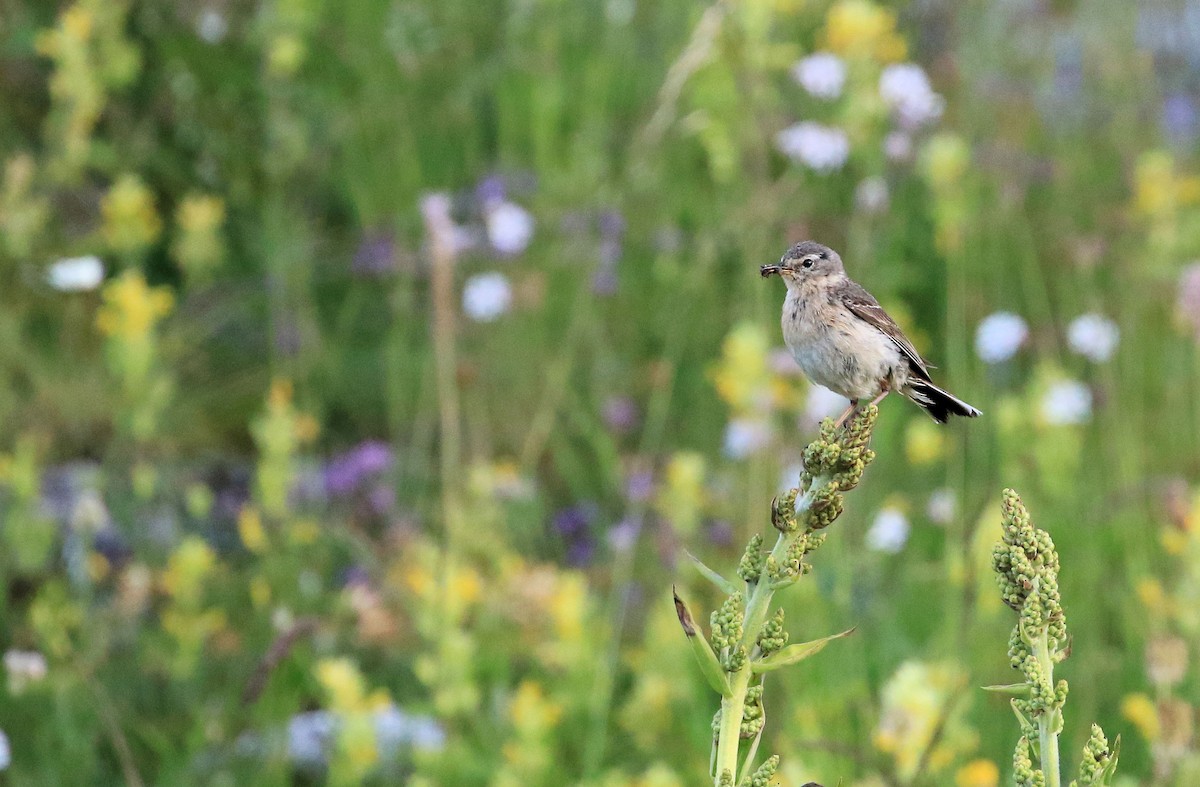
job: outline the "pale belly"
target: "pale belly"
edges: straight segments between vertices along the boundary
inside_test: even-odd
[[[874,398],[882,390],[885,380],[891,390],[902,388],[907,381],[907,366],[903,361],[900,351],[892,341],[877,329],[852,315],[847,314],[820,321],[811,318],[802,301],[789,297],[785,303],[782,324],[785,341],[801,369],[810,380],[850,399],[859,400]]]

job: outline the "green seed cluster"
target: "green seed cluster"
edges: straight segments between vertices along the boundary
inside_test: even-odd
[[[712,647],[717,654],[723,669],[731,673],[739,672],[745,665],[747,658],[745,648],[742,642],[744,618],[742,593],[734,593],[727,598],[719,610],[713,612],[710,618],[710,625],[712,633],[711,640]]]
[[[737,573],[745,582],[752,584],[758,581],[763,572],[766,556],[763,551],[764,540],[762,534],[755,534],[747,545],[745,552],[738,566]]]
[[[765,723],[765,713],[762,701],[763,695],[763,687],[761,683],[747,688],[742,721],[739,732],[740,738],[749,739],[754,737],[760,733]]]
[[[1029,739],[1024,736],[1018,741],[1013,760],[1013,774],[1014,782],[1017,787],[1045,787],[1045,777],[1042,771],[1034,766],[1031,755]]]
[[[734,787],[734,778],[732,773],[727,769],[722,771],[718,784],[721,787]]]
[[[760,652],[763,657],[769,656],[783,648],[787,643],[789,635],[784,629],[784,612],[781,607],[773,617],[764,624],[757,640],[757,644]]]
[[[1060,661],[1067,656],[1065,616],[1061,606],[1058,585],[1059,558],[1050,535],[1034,526],[1028,512],[1015,491],[1006,488],[1002,504],[1003,527],[1002,539],[993,550],[993,564],[1003,601],[1019,613],[1018,621],[1009,640],[1010,664],[1022,673],[1031,690],[1029,697],[1014,700],[1012,704],[1020,717],[1031,721],[1046,714],[1054,732],[1062,728],[1061,711],[1067,695],[1066,681],[1053,682],[1046,664]]]
[[[808,498],[808,506],[805,512],[805,532],[812,533],[828,527],[842,512],[844,505],[844,492],[856,487],[861,480],[866,467],[874,458],[874,452],[867,447],[878,413],[878,407],[870,406],[857,412],[847,425],[836,431],[828,419],[822,424],[820,436],[805,449],[803,460],[804,465],[799,492],[803,492]]]
[[[770,780],[777,772],[780,760],[779,755],[774,755],[769,758],[750,776],[742,780],[742,787],[768,787]]]
[[[777,498],[772,501],[771,518],[773,527],[785,535],[793,533],[798,529],[795,513],[795,505],[798,492],[798,488],[792,488],[781,498]]]
[[[1079,787],[1093,787],[1106,784],[1115,767],[1116,754],[1111,748],[1101,728],[1094,723],[1091,728],[1091,734],[1087,743],[1084,748],[1083,755],[1080,765],[1078,783]]]
[[[1058,584],[1059,558],[1049,534],[1035,527],[1026,509],[1015,491],[1007,488],[1003,494],[1003,538],[993,551],[993,566],[1004,602],[1020,614],[1022,626],[1026,631],[1046,628],[1051,649],[1056,653],[1065,642],[1065,618],[1061,606]]]

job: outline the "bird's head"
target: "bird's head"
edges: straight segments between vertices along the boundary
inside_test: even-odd
[[[814,241],[802,241],[791,246],[781,258],[778,264],[765,265],[760,268],[761,275],[765,278],[778,274],[790,287],[805,281],[814,281],[821,278],[843,274],[844,268],[840,257],[836,251]]]

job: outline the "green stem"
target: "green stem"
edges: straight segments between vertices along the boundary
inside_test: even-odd
[[[1060,787],[1060,771],[1058,741],[1058,730],[1060,726],[1061,710],[1056,707],[1038,715],[1040,761],[1046,787]],[[1041,665],[1045,679],[1045,685],[1053,689],[1053,663],[1048,644],[1048,633],[1043,629],[1033,646],[1033,653]]]
[[[741,723],[744,712],[746,694],[752,672],[747,663],[740,671],[732,676],[730,696],[722,697],[721,714],[721,722],[718,735],[714,783],[719,786],[721,781],[721,775],[726,771],[730,771],[735,785],[738,781],[738,761]]]
[[[737,785],[739,776],[738,767],[741,724],[745,706],[745,699],[752,672],[749,661],[740,671],[730,676],[731,694],[722,698],[721,717],[717,743],[714,783],[719,785],[722,773],[728,769]],[[764,575],[756,582],[745,607],[742,641],[748,656],[753,656],[753,647],[766,619],[774,592],[769,578]],[[770,554],[776,563],[782,564],[791,545],[802,532],[805,516],[812,504],[815,493],[831,481],[831,476],[823,475],[814,478],[803,495],[797,499],[795,506],[797,526],[796,530],[779,536]]]

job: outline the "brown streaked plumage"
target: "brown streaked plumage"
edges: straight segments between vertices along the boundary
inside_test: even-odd
[[[895,322],[867,290],[847,277],[840,257],[834,250],[813,241],[804,241],[789,248],[778,264],[761,267],[761,276],[781,275],[788,289],[781,318],[784,338],[796,361],[809,379],[851,400],[851,406],[838,421],[842,423],[864,398],[876,403],[894,389],[926,410],[938,422],[945,423],[951,415],[975,417],[982,413],[933,383],[929,374],[929,366]]]

